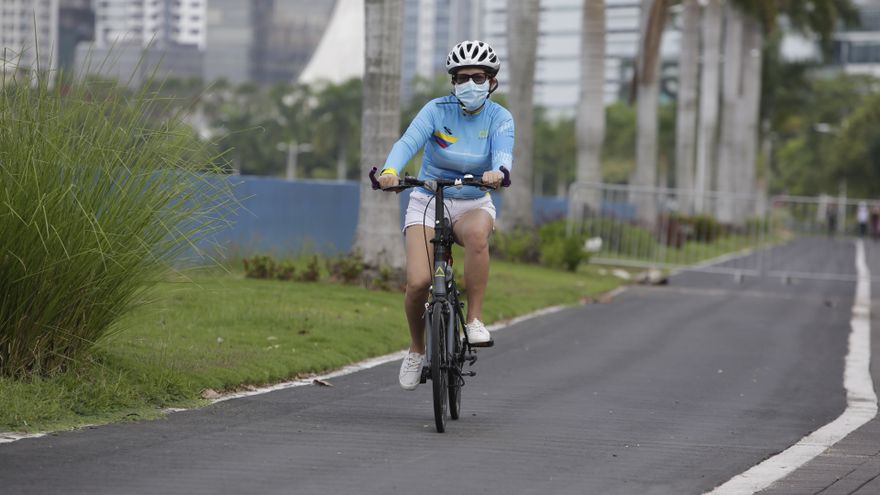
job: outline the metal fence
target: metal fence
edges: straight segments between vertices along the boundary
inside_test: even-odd
[[[569,193],[568,231],[587,237],[587,249],[594,251],[590,262],[609,265],[724,273],[736,276],[777,276],[783,279],[800,278],[855,281],[852,240],[856,236],[877,239],[880,235],[880,201],[861,200],[827,196],[813,197],[778,196],[768,198],[758,195],[711,192],[700,194],[686,190],[591,183],[575,183]]]

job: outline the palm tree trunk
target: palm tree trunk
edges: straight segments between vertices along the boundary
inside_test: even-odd
[[[703,45],[699,111],[699,131],[697,137],[697,167],[695,181],[695,211],[699,214],[711,209],[713,205],[707,204],[705,194],[711,187],[714,164],[717,156],[716,149],[718,125],[720,82],[720,54],[722,34],[722,0],[708,0],[704,13],[702,35]]]
[[[582,13],[582,33],[580,68],[581,74],[581,82],[578,111],[576,119],[577,147],[577,165],[576,180],[577,184],[588,183],[602,182],[601,163],[600,159],[605,133],[604,89],[605,77],[606,21],[605,0],[585,0]],[[570,215],[576,225],[581,221],[585,206],[593,212],[598,211],[601,199],[599,191],[594,187],[575,186],[569,199]]]
[[[405,257],[399,222],[400,215],[399,198],[396,194],[374,192],[365,171],[374,166],[381,168],[392,146],[399,136],[400,120],[400,60],[403,0],[365,0],[366,31],[365,42],[365,68],[362,122],[360,208],[354,249],[362,255],[366,264],[375,267],[384,265],[399,268],[403,266]]]
[[[738,8],[728,3],[725,12],[723,85],[722,86],[722,119],[718,166],[717,189],[720,194],[716,207],[716,216],[722,223],[731,223],[735,221],[735,202],[731,196],[737,192],[736,175],[740,154],[738,148],[742,142],[741,112],[742,78],[743,25],[744,17]]]
[[[534,108],[533,103],[535,65],[536,57],[539,14],[539,0],[508,0],[507,31],[509,35],[507,39],[509,58],[509,79],[510,83],[509,98],[510,110],[516,126],[516,142],[514,154],[512,185],[504,193],[504,206],[499,220],[500,228],[508,231],[520,228],[531,228],[534,224],[532,205]]]
[[[678,199],[680,207],[689,213],[693,207],[693,198],[695,163],[695,148],[697,128],[697,89],[699,73],[698,69],[700,33],[700,7],[697,0],[684,0],[683,7],[681,50],[679,61],[679,77],[676,130],[676,188],[685,191]]]
[[[742,182],[739,192],[752,196],[757,195],[757,157],[759,149],[760,123],[762,83],[762,70],[764,34],[759,20],[750,16],[745,21],[743,76],[744,103],[743,108],[744,117],[743,156],[743,165]],[[740,220],[757,213],[756,207],[758,203],[754,201],[744,202],[744,206],[740,214]]]
[[[659,55],[667,9],[666,0],[642,0],[641,46],[637,69],[637,132],[636,167],[630,183],[638,187],[657,187],[657,178],[658,106],[659,84],[658,72],[660,59]],[[656,222],[657,208],[656,199],[652,194],[636,192],[633,201],[637,207],[639,220],[651,227]]]

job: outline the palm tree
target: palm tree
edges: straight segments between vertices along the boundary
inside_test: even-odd
[[[403,0],[365,0],[366,37],[365,42],[365,67],[361,143],[361,171],[373,166],[381,167],[389,151],[399,136],[400,118],[400,71]],[[354,248],[359,252],[367,265],[375,267],[384,265],[399,268],[403,266],[405,255],[399,224],[400,212],[399,199],[395,194],[379,193],[372,190],[370,181],[363,172],[360,189],[360,208]]]
[[[777,29],[778,14],[784,13],[796,29],[817,35],[827,52],[834,31],[840,20],[850,25],[858,22],[858,10],[851,0],[818,0],[811,2],[794,2],[782,0],[734,0],[734,4],[728,8],[727,36],[736,36],[739,40],[725,40],[725,84],[730,83],[725,90],[721,147],[719,159],[719,189],[750,196],[756,194],[756,157],[759,147],[759,126],[761,110],[762,56],[765,32]],[[756,202],[745,202],[741,199],[737,202],[724,202],[719,205],[720,220],[742,222],[752,212],[751,208]],[[733,204],[741,204],[738,209]]]
[[[720,80],[720,52],[722,33],[722,0],[708,0],[705,7],[702,34],[703,45],[699,111],[699,131],[697,137],[697,165],[695,181],[695,202],[694,209],[696,213],[704,213],[711,205],[705,205],[705,192],[711,189],[712,175],[712,165],[715,159],[715,147],[718,124]]]
[[[667,0],[642,0],[641,31],[640,48],[636,71],[635,83],[637,102],[637,124],[636,169],[630,181],[633,186],[654,188],[657,184],[658,99],[659,89],[659,79],[657,75],[659,70],[660,48],[668,10]],[[656,221],[656,201],[650,194],[637,192],[632,201],[637,205],[639,220],[650,225]]]
[[[532,207],[532,188],[533,166],[532,162],[534,109],[533,103],[535,63],[536,57],[539,16],[539,0],[508,0],[507,33],[508,62],[510,76],[509,97],[510,108],[516,127],[516,143],[514,153],[514,167],[512,184],[505,194],[503,211],[499,222],[502,229],[509,230],[532,227],[534,223]]]
[[[571,220],[578,223],[586,205],[593,211],[597,211],[601,199],[596,189],[584,189],[577,184],[602,182],[601,164],[600,160],[605,131],[604,92],[605,75],[606,25],[605,0],[585,0],[583,4],[582,19],[581,57],[580,61],[581,80],[578,111],[576,119],[577,147],[577,162],[576,183],[569,200]]]
[[[738,159],[743,166],[742,172],[736,175],[735,189],[737,193],[753,196],[757,195],[757,161],[760,117],[761,111],[762,76],[764,33],[759,19],[753,16],[745,16],[743,24],[743,60],[742,64],[743,82],[742,92],[743,98],[741,123],[743,135],[743,142],[739,149],[740,155]],[[739,199],[735,212],[735,217],[738,222],[743,222],[748,217],[758,213],[756,209],[761,202]]]
[[[697,0],[684,0],[682,6],[681,47],[679,61],[679,74],[676,127],[676,187],[681,190],[689,191],[678,198],[680,205],[686,211],[693,209],[693,198],[690,193],[694,188],[695,156],[695,145],[697,130],[697,95],[699,71],[700,25],[700,7]]]
[[[734,201],[731,196],[737,192],[735,186],[738,160],[741,156],[738,150],[744,137],[742,122],[744,114],[742,100],[742,71],[743,29],[744,17],[739,8],[728,2],[725,9],[723,84],[722,83],[722,101],[723,107],[721,127],[721,135],[718,152],[717,189],[721,194],[718,199],[715,213],[718,220],[727,223],[734,222]]]

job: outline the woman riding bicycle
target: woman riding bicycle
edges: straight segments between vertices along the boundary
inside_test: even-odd
[[[500,68],[500,62],[492,47],[481,41],[464,41],[455,46],[446,58],[446,67],[452,78],[453,94],[430,101],[420,111],[401,138],[392,148],[378,181],[383,188],[396,186],[399,182],[399,173],[423,146],[425,151],[419,179],[455,179],[467,174],[482,178],[483,183],[498,188],[503,178],[501,166],[511,169],[514,143],[514,125],[511,113],[487,98],[499,87],[496,77]],[[456,241],[464,246],[465,256],[464,282],[467,288],[467,337],[472,346],[486,345],[492,340],[489,332],[480,320],[483,300],[489,276],[488,239],[494,228],[495,208],[488,193],[472,185],[446,191],[446,211],[451,220]],[[419,383],[424,360],[425,344],[423,315],[431,281],[431,250],[426,241],[434,236],[434,209],[429,203],[433,197],[429,192],[421,189],[411,193],[404,228],[407,255],[405,308],[411,336],[411,345],[400,369],[399,380],[402,388],[413,391]]]

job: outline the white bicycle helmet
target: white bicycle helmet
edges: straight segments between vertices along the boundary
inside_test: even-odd
[[[446,69],[450,74],[463,67],[483,67],[493,74],[497,74],[500,68],[500,61],[491,46],[483,41],[475,40],[466,40],[456,45],[447,56],[446,63]]]

